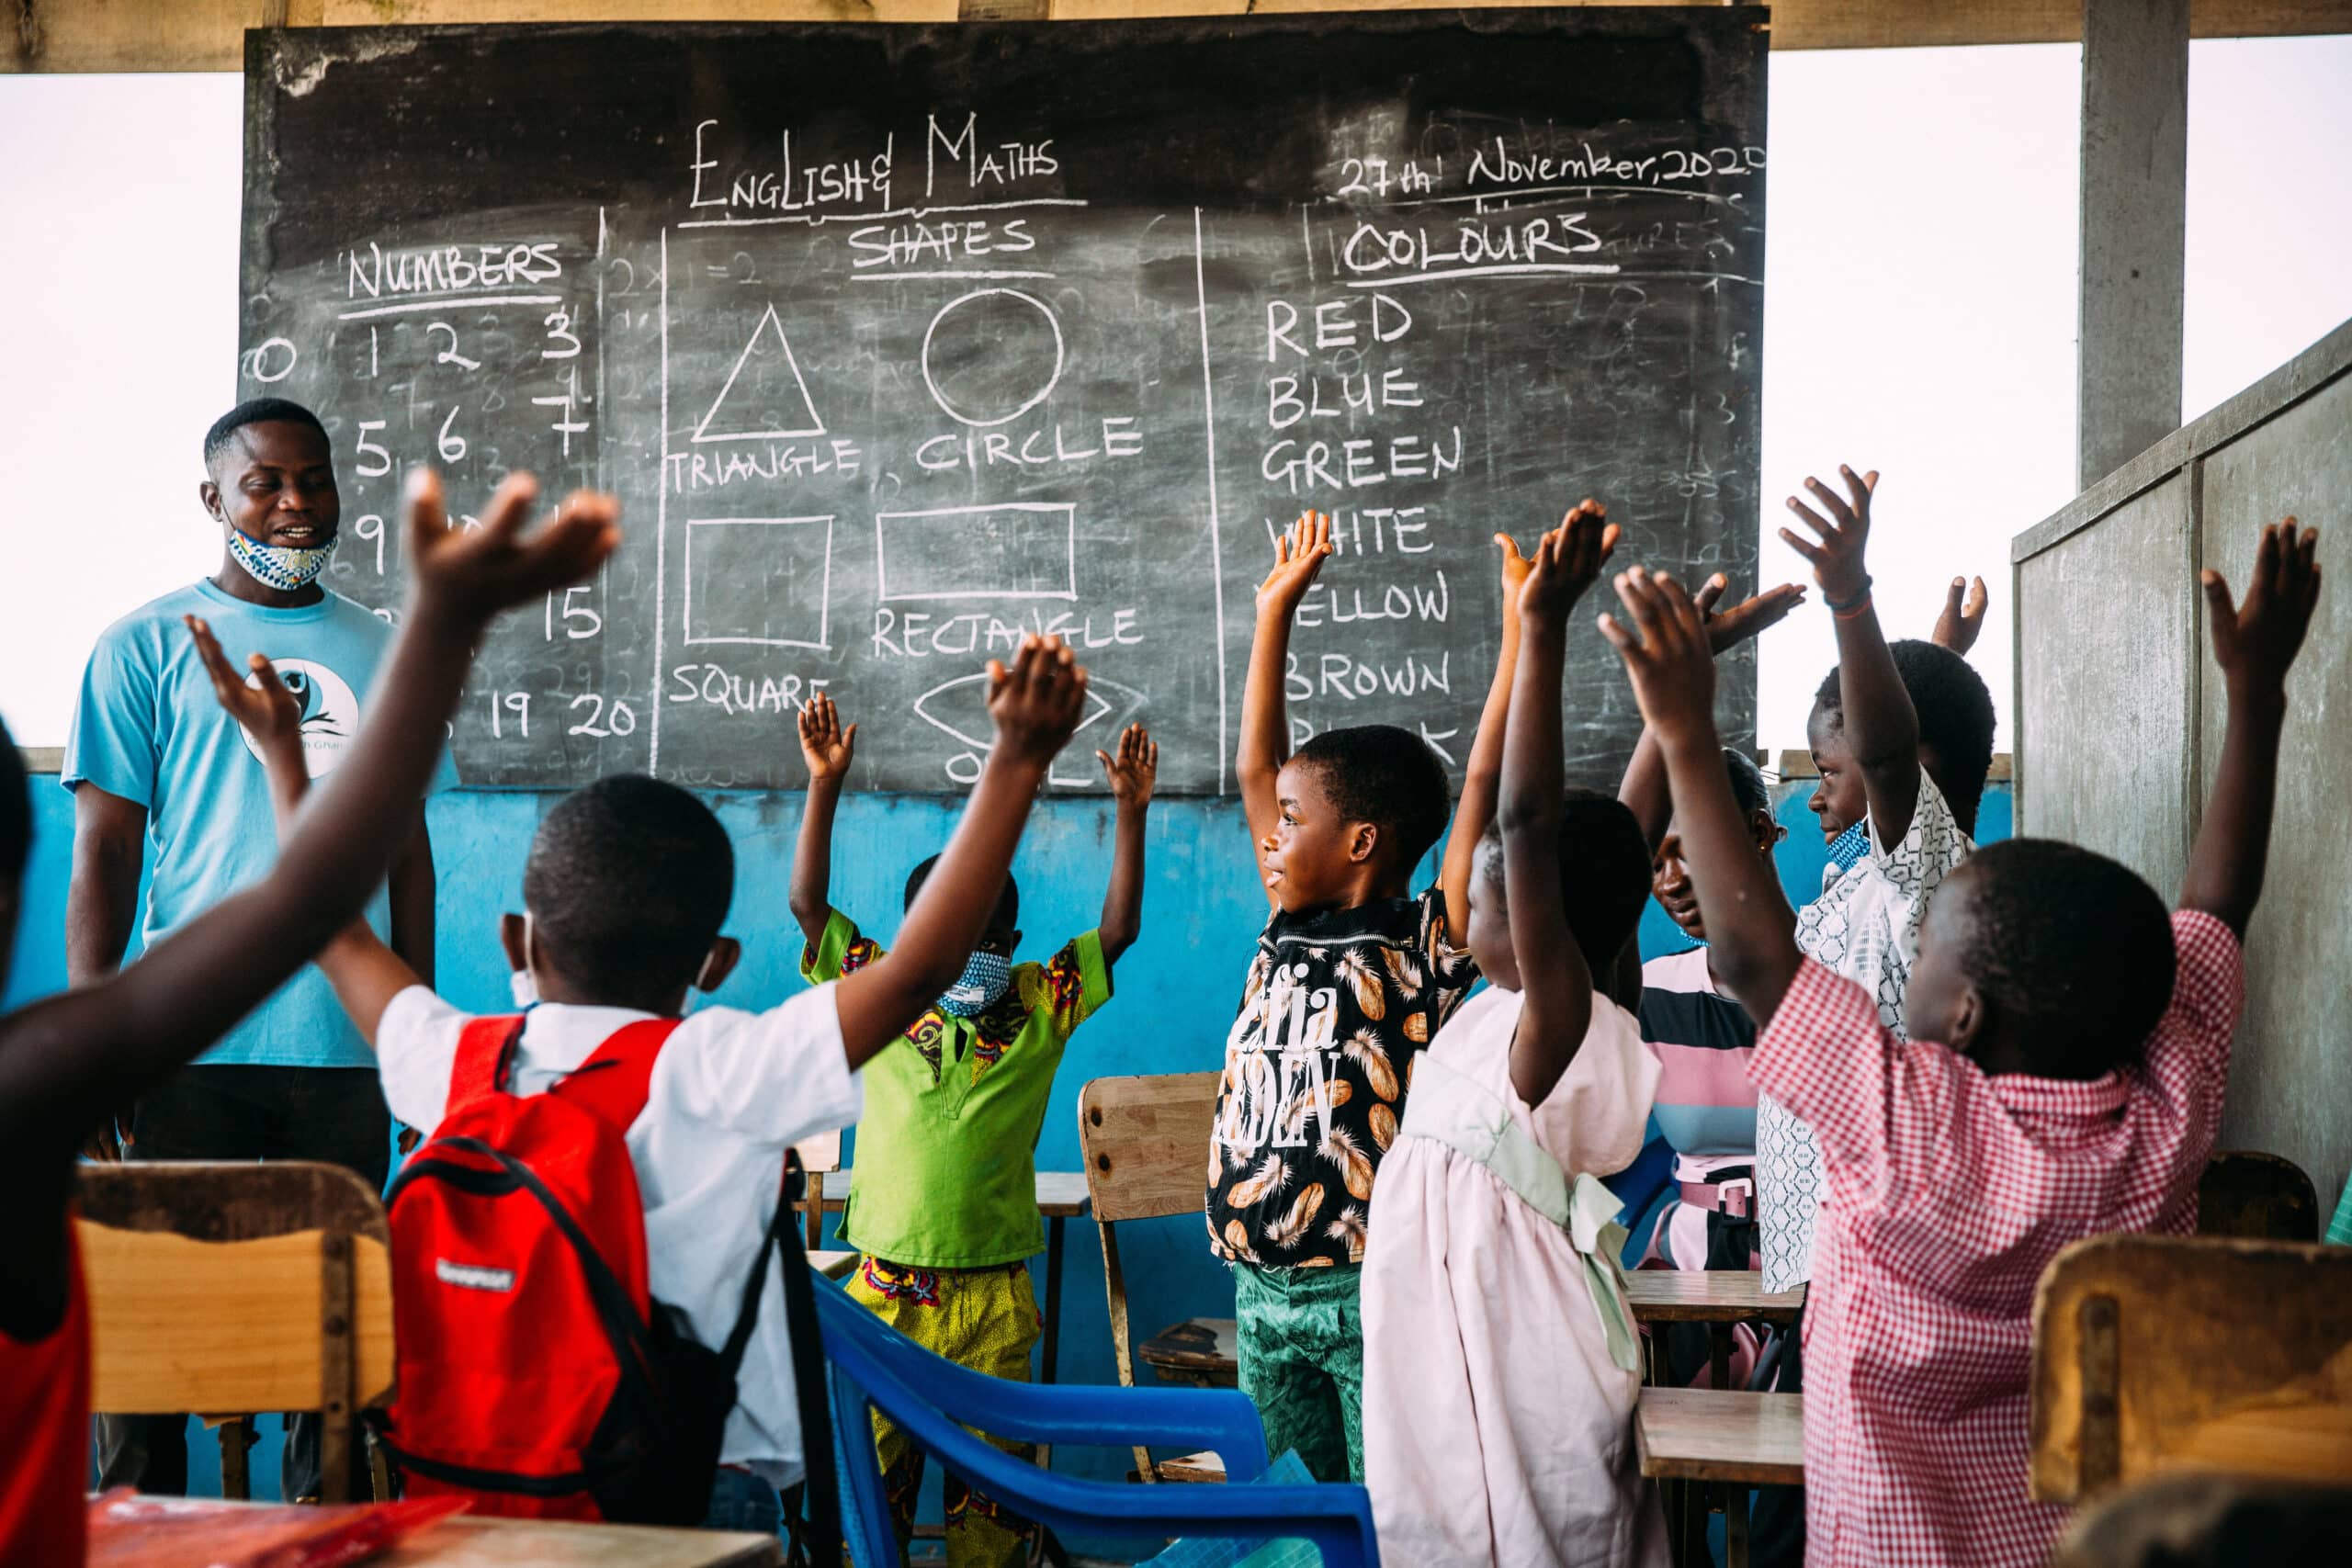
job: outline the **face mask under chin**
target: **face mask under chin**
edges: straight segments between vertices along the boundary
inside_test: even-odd
[[[1010,987],[1011,962],[1005,955],[978,950],[969,956],[962,975],[938,1000],[939,1010],[959,1018],[973,1018],[993,1006]]]
[[[266,587],[288,592],[311,585],[323,572],[339,539],[332,539],[323,546],[301,547],[274,546],[254,540],[232,525],[228,535],[232,556],[242,569]]]

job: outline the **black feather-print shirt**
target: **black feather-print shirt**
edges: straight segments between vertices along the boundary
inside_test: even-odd
[[[1221,1258],[1272,1268],[1361,1264],[1376,1168],[1396,1134],[1418,1056],[1466,996],[1478,976],[1467,951],[1448,944],[1443,891],[1433,886],[1418,899],[1398,898],[1295,918],[1276,910],[1261,935],[1238,1012],[1228,1035],[1208,1164],[1205,1213],[1214,1249]]]

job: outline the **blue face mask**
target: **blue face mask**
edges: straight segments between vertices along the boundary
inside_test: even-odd
[[[283,592],[295,591],[311,584],[323,571],[340,536],[322,546],[308,547],[277,547],[255,541],[232,525],[228,529],[231,554],[241,568],[264,586]]]
[[[969,1019],[982,1013],[996,1003],[1010,987],[1011,963],[1007,956],[985,951],[976,951],[970,955],[960,977],[938,1000],[940,1010],[958,1018]]]
[[[1870,844],[1866,823],[1856,823],[1829,842],[1826,852],[1829,863],[1836,874],[1841,874],[1869,853]]]

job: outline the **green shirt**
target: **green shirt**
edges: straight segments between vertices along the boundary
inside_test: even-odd
[[[864,1067],[865,1114],[858,1124],[854,1177],[843,1216],[842,1236],[857,1250],[888,1262],[932,1268],[979,1268],[1028,1258],[1045,1247],[1035,1191],[1035,1151],[1054,1077],[1070,1033],[1113,994],[1109,971],[1096,931],[1075,937],[1046,963],[1015,964],[1007,991],[991,1008],[969,1021],[932,1008]],[[818,943],[804,952],[802,973],[811,982],[833,981],[875,962],[884,950],[834,909]]]

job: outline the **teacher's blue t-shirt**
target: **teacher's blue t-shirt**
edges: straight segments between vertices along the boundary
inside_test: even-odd
[[[333,770],[356,739],[391,629],[370,612],[330,592],[316,604],[288,610],[253,605],[203,581],[143,605],[103,632],[85,670],[60,776],[69,789],[85,783],[146,807],[153,867],[142,935],[149,946],[271,870],[278,843],[264,769],[236,722],[219,705],[182,615],[206,618],[232,664],[242,669],[252,652],[266,654],[303,703],[302,737],[311,776],[316,780]],[[203,1064],[372,1067],[373,1058],[317,968],[308,965],[198,1060]],[[366,914],[377,934],[389,940],[389,897],[379,886]],[[445,751],[432,788],[449,788],[458,781]]]

